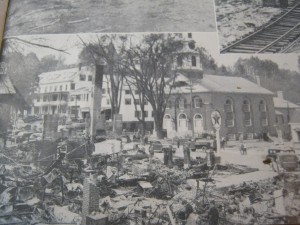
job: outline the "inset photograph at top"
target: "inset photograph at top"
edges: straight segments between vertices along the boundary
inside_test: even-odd
[[[294,0],[215,0],[217,23],[219,33],[220,49],[221,53],[300,53],[300,1]]]
[[[108,33],[109,32],[175,32],[194,31],[211,32],[216,31],[214,5],[213,1],[209,0],[141,0],[139,1],[131,0],[50,0],[42,2],[38,0],[26,0],[22,1],[16,0],[11,0],[9,6],[5,36],[32,34],[63,33],[94,32]]]

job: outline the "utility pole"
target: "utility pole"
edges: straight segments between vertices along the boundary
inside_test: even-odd
[[[193,103],[192,92],[192,80],[190,80],[189,89],[190,87],[190,121],[192,133],[192,137],[194,138],[194,127],[193,120],[192,107]]]
[[[91,127],[90,125],[91,131],[90,130],[91,137],[93,137],[97,134],[97,130],[101,128],[101,125],[99,124],[101,119],[101,112],[102,92],[103,75],[104,71],[104,65],[95,65],[95,74],[93,86],[93,101],[91,113]]]
[[[178,131],[177,122],[177,112],[178,98],[177,99],[176,97],[174,106],[175,114],[174,120],[175,124],[175,131],[177,132]]]

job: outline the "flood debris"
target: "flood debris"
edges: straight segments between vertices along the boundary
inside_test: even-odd
[[[44,150],[38,150],[39,154],[37,162],[33,163],[17,157],[21,150],[16,147],[0,155],[3,163],[0,167],[0,224],[30,224],[33,220],[37,224],[159,224],[219,224],[250,224],[281,223],[292,221],[299,217],[300,201],[299,191],[300,177],[296,172],[284,172],[267,179],[258,181],[246,181],[233,185],[218,185],[219,180],[253,173],[259,170],[243,165],[216,162],[208,165],[207,154],[203,154],[195,158],[188,156],[181,158],[169,154],[167,158],[168,162],[164,164],[164,153],[152,154],[147,155],[147,145],[139,144],[131,145],[135,148],[101,154],[92,149],[84,151],[79,146],[87,147],[83,143],[71,144],[66,143],[68,149],[57,153],[57,146],[61,146],[61,141]],[[39,142],[33,149],[43,146]]]

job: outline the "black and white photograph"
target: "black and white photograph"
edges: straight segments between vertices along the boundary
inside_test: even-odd
[[[209,32],[216,31],[214,8],[213,0],[190,0],[186,1],[182,0],[143,0],[139,1],[131,0],[49,0],[42,2],[38,0],[10,0],[5,31],[5,35],[9,36],[31,34],[68,33],[91,32],[169,32],[194,32],[198,31]]]
[[[300,142],[300,57],[295,54],[219,54],[218,32],[197,32],[153,33],[120,33],[116,34],[88,33],[11,36],[6,38],[3,44],[0,73],[0,224],[58,224],[62,225],[121,224],[223,225],[240,224],[299,224],[300,198],[299,189],[300,181],[299,164]]]
[[[296,0],[225,0],[215,0],[216,15],[219,37],[220,49],[221,53],[300,53],[300,1]]]

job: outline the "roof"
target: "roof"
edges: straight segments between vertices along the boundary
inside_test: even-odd
[[[277,108],[300,108],[300,106],[293,103],[289,101],[279,97],[274,97],[273,99],[274,103],[274,107]]]
[[[91,68],[86,66],[87,67],[82,67],[80,71],[78,68],[79,67],[76,67],[68,69],[54,71],[41,73],[39,76],[39,83],[42,84],[56,83],[61,82],[65,82],[72,81],[81,73],[86,75],[92,73]]]
[[[275,114],[278,115],[283,115],[283,113],[279,112],[281,111],[275,110]]]
[[[210,92],[229,93],[233,93],[254,94],[259,94],[274,95],[274,93],[244,78],[240,77],[225,76],[209,75],[204,74],[202,79],[193,80],[192,85],[192,90],[194,93],[203,92]],[[188,86],[179,88],[173,89],[172,93],[190,93],[190,87]],[[188,81],[188,79],[183,75],[179,75],[176,80]]]
[[[300,108],[298,109],[296,109],[292,114],[290,119],[290,123],[300,123]]]
[[[0,74],[0,94],[16,94],[16,91],[10,79],[7,75]]]

